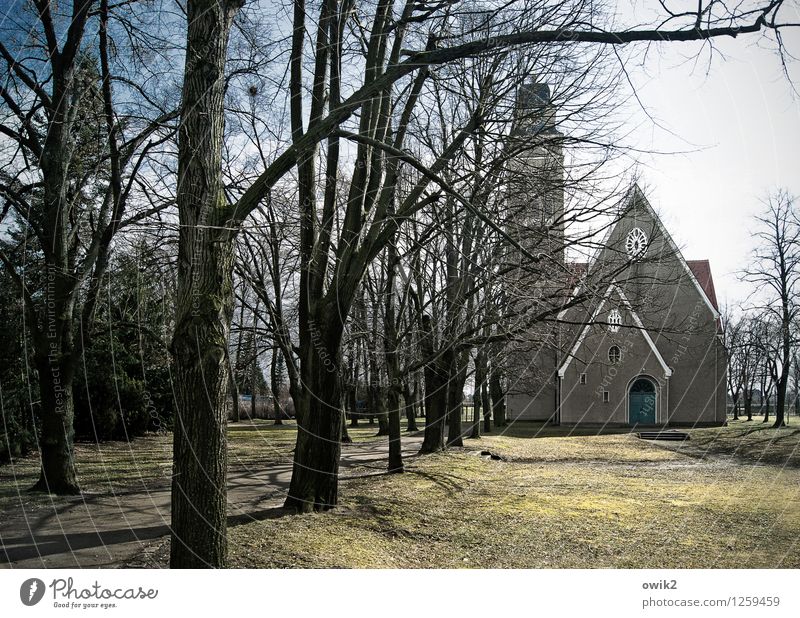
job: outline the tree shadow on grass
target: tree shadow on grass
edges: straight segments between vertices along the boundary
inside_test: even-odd
[[[404,474],[408,475],[417,476],[433,483],[438,487],[442,489],[450,496],[463,491],[465,486],[460,484],[466,480],[453,474],[439,472],[435,473],[413,469],[411,470],[406,470]]]

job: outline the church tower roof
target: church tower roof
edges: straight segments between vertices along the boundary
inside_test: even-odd
[[[515,116],[516,133],[523,135],[557,135],[555,106],[552,101],[552,94],[548,84],[537,80],[536,76],[532,76],[518,87],[515,105],[516,109]]]

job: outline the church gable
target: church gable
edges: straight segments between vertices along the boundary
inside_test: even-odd
[[[564,378],[573,363],[585,365],[595,362],[614,364],[613,355],[604,353],[604,347],[618,346],[623,351],[630,349],[635,342],[639,344],[639,357],[652,358],[658,366],[659,372],[666,378],[671,377],[672,371],[625,294],[616,283],[612,283],[604,296],[598,304],[590,319],[581,330],[571,347],[562,359],[558,372],[559,377]]]
[[[673,312],[683,310],[680,305],[676,306],[676,287],[684,287],[683,295],[690,296],[689,303],[700,302],[710,318],[716,320],[719,316],[715,303],[709,296],[709,291],[714,290],[708,261],[696,261],[694,270],[689,264],[654,210],[638,186],[634,185],[626,198],[625,209],[610,233],[605,245],[601,250],[593,270],[599,275],[603,273],[622,271],[615,277],[634,305],[638,307],[643,320],[647,323],[647,314],[654,309],[659,312],[666,310]],[[656,299],[667,302],[666,307],[650,307]],[[703,275],[704,285],[697,279],[696,272]]]
[[[594,259],[585,267],[581,265],[582,281],[576,288],[575,294],[579,296],[583,290],[606,286],[613,280],[624,293],[646,327],[654,335],[684,332],[690,321],[695,328],[702,324],[703,330],[716,329],[716,322],[719,317],[708,260],[687,262],[639,188],[635,185],[622,203],[623,211],[618,220],[609,230]],[[584,324],[589,321],[599,301],[596,297],[560,312],[559,319],[566,324]],[[579,330],[566,326],[564,330],[571,341],[579,335]]]

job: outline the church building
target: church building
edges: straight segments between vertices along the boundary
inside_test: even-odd
[[[709,260],[686,260],[638,185],[632,187],[620,204],[593,259],[589,263],[569,262],[567,251],[555,250],[565,272],[571,273],[570,291],[564,294],[557,318],[534,325],[527,340],[523,337],[508,347],[507,419],[547,421],[567,425],[652,427],[721,425],[726,421],[726,352],[722,340],[721,323]],[[560,246],[566,245],[559,221],[564,221],[564,199],[545,199],[549,212],[535,215],[551,221]],[[524,176],[526,167],[540,177],[542,166],[540,155],[535,163],[517,163],[516,175]],[[549,91],[537,84],[524,94],[530,102],[530,91],[538,93],[537,105],[546,107]],[[513,192],[530,205],[538,202],[528,194],[539,181]],[[547,167],[564,160],[559,150],[550,148]],[[526,278],[520,276],[515,285],[524,286]],[[549,183],[545,193],[552,193],[554,183]]]

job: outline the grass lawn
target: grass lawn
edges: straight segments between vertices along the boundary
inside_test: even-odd
[[[775,430],[756,422],[731,422],[728,427],[692,430],[689,443],[647,442],[621,430],[595,435],[595,430],[574,431],[520,422],[498,434],[465,441],[466,447],[431,456],[407,458],[405,475],[382,475],[374,469],[348,468],[348,475],[364,477],[343,479],[340,491],[341,506],[331,512],[296,516],[275,512],[276,517],[229,527],[230,564],[235,567],[502,568],[623,567],[627,568],[800,567],[800,427]],[[85,493],[101,494],[169,485],[171,436],[153,435],[128,443],[78,444],[77,451],[79,478]],[[264,420],[229,426],[231,470],[263,470],[274,462],[289,462],[297,431],[292,422],[279,428]],[[38,460],[34,456],[0,468],[0,513],[10,514],[52,504],[52,497],[23,492],[38,478]],[[363,425],[349,433],[356,442],[373,441],[377,426]],[[166,539],[151,553],[156,563],[164,564]],[[483,449],[502,456],[499,461],[479,456]]]
[[[328,513],[281,517],[230,528],[230,564],[241,567],[552,568],[618,567],[623,568],[748,568],[800,566],[800,429],[773,430],[754,423],[731,423],[730,427],[692,430],[690,443],[644,442],[627,433],[564,436],[566,429],[519,423],[501,435],[466,441],[466,449],[410,460],[405,474],[343,481],[340,508]],[[505,461],[488,460],[473,453],[484,448],[503,456]]]
[[[172,468],[172,434],[149,434],[130,442],[76,443],[76,458],[79,483],[85,494],[103,494],[120,491],[150,489],[169,484]],[[275,426],[272,421],[254,420],[228,425],[229,447],[229,470],[233,470],[265,466],[278,461],[290,461],[296,438],[296,423],[287,420],[282,426]],[[37,455],[18,459],[13,465],[0,465],[0,511],[10,508],[18,508],[21,493],[26,504],[51,504],[53,498],[39,494],[26,494],[25,490],[35,484],[39,474],[39,461]],[[378,426],[363,423],[357,428],[350,428],[349,433],[354,442],[373,440]]]

